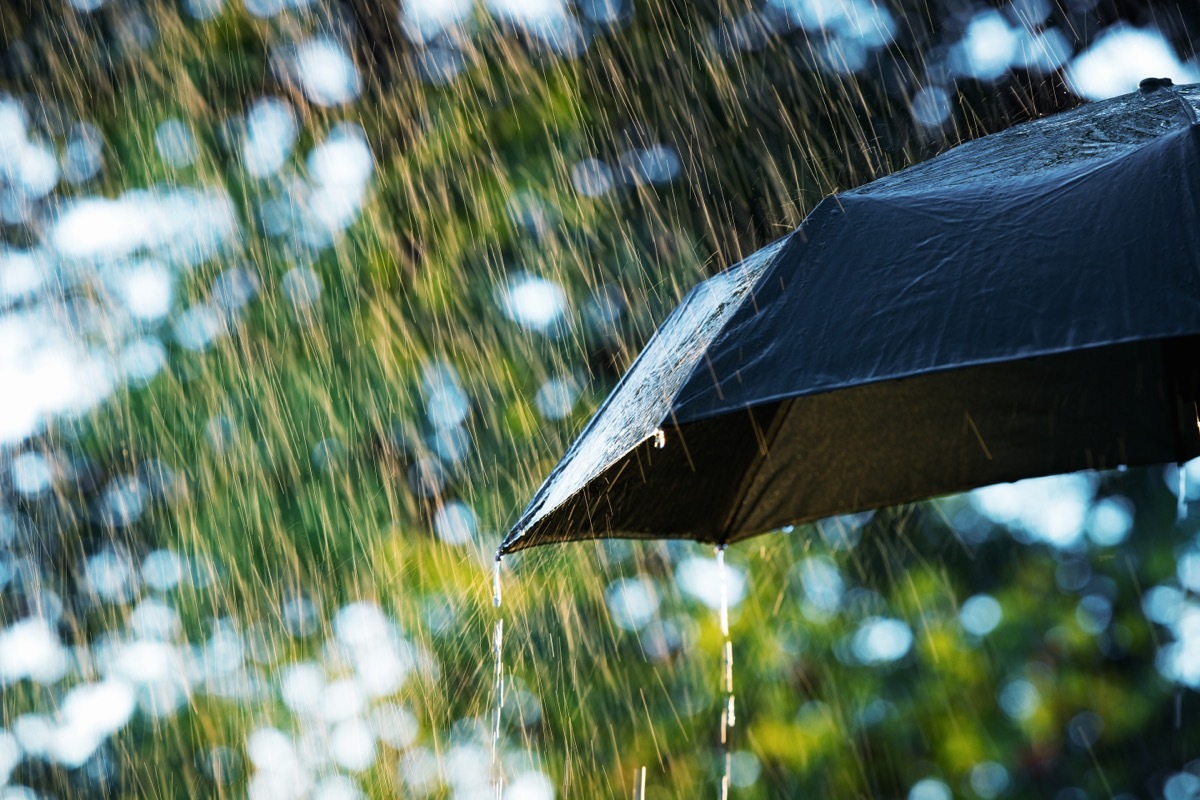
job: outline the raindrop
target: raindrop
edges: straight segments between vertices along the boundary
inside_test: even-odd
[[[492,733],[492,763],[491,767],[496,796],[500,797],[503,787],[503,775],[500,764],[500,732],[501,720],[504,704],[504,692],[502,650],[503,619],[497,619],[494,626],[493,639],[493,657],[495,666],[494,681],[494,691],[496,700]]]
[[[501,573],[502,555],[497,554],[494,560],[493,575],[493,606],[500,609],[502,599],[501,594]]]

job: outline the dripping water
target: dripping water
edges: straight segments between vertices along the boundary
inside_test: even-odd
[[[502,660],[503,618],[499,616],[495,621],[493,637],[494,681],[495,707],[492,736],[492,769],[496,800],[501,800],[503,789],[503,774],[500,761],[500,741],[501,717],[504,701],[503,665]],[[497,554],[494,562],[493,581],[493,604],[498,609],[501,604],[501,590],[500,573],[502,556]]]
[[[503,556],[497,554],[494,561],[493,582],[493,604],[495,608],[500,608],[501,604],[501,580],[500,576],[501,566]]]
[[[719,577],[720,629],[723,636],[727,641],[729,636],[728,615],[728,598],[725,559],[725,545],[717,547],[716,557],[718,565]]]
[[[653,433],[654,444],[655,448],[660,449],[665,448],[666,442],[664,429],[658,428]]]
[[[729,729],[736,724],[735,703],[733,684],[733,657],[732,644],[729,633],[728,595],[727,576],[725,561],[725,545],[719,545],[716,552],[719,581],[719,620],[721,632],[724,640],[722,655],[722,688],[727,696],[721,711],[720,726],[720,740],[723,752],[724,772],[721,781],[720,800],[727,800],[731,781],[732,751],[729,742]]]
[[[496,702],[494,718],[492,742],[492,767],[495,790],[497,800],[501,797],[503,786],[503,778],[500,762],[500,740],[501,714],[504,702],[504,694],[502,656],[502,645],[503,619],[496,619],[493,637],[493,652],[495,667],[495,690]]]
[[[637,772],[635,776],[634,795],[634,800],[645,800],[646,767],[642,766]]]

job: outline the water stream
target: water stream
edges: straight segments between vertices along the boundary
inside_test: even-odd
[[[502,652],[503,630],[503,618],[498,616],[494,625],[493,642],[495,709],[492,736],[492,777],[496,800],[501,800],[503,792],[504,779],[500,756],[500,746],[501,718],[504,702],[504,685]],[[497,555],[494,562],[493,583],[493,604],[498,609],[501,604],[501,589],[500,572],[502,557]]]
[[[736,724],[735,701],[733,686],[733,653],[729,630],[727,572],[725,562],[725,546],[721,545],[715,550],[719,571],[719,587],[720,591],[719,620],[721,632],[724,638],[722,661],[722,688],[727,696],[721,711],[720,728],[720,739],[723,753],[724,771],[721,782],[720,795],[721,800],[727,800],[731,781],[732,761],[732,750],[729,740],[729,729]]]

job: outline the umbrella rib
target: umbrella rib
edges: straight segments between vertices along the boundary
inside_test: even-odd
[[[770,452],[794,404],[792,401],[786,401],[775,413],[765,433],[760,439],[758,453],[744,475],[721,527],[722,540],[718,544],[723,545],[728,543],[735,533],[734,526],[744,501],[761,470],[764,462],[769,458]],[[756,432],[760,429],[753,417],[753,407],[747,406],[745,410],[751,417],[751,423]]]

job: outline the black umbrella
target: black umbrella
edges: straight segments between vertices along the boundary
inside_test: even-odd
[[[549,478],[500,547],[501,554],[544,543],[600,537],[689,538],[721,545],[781,526],[1033,476],[1182,460],[1200,456],[1200,123],[1200,86],[1170,87],[1168,81],[1146,81],[1141,92],[1093,104],[967,143],[925,163],[820,202],[797,231],[696,287],[673,312]]]

